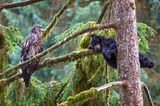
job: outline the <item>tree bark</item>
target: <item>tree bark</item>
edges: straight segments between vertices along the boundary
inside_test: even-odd
[[[128,82],[128,86],[126,87],[122,87],[119,89],[120,93],[121,102],[121,106],[143,106],[143,100],[141,86],[140,71],[140,67],[138,51],[137,33],[136,20],[136,15],[135,0],[114,0],[115,16],[116,20],[120,22],[120,23],[117,29],[117,34],[116,38],[118,51],[117,61],[118,63],[118,67],[120,75],[120,80],[127,80]]]

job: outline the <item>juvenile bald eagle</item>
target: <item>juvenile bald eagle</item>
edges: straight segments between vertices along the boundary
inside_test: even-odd
[[[43,51],[43,45],[40,37],[42,30],[43,32],[42,26],[41,26],[37,24],[35,24],[32,28],[30,33],[29,34],[26,38],[22,46],[21,55],[21,62],[25,61],[31,58],[37,54]],[[36,60],[31,63],[23,67],[22,68],[22,74],[25,84],[26,87],[30,86],[29,85],[30,78],[32,74],[39,64],[39,61],[41,60]]]

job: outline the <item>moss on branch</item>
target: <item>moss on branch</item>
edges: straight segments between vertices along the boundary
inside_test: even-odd
[[[57,105],[60,106],[73,106],[78,103],[82,103],[89,100],[90,99],[92,99],[96,97],[101,90],[105,90],[113,87],[126,86],[128,84],[127,81],[123,80],[125,81],[118,81],[105,84],[99,87],[93,88],[95,87],[93,87],[88,90],[83,91],[79,93],[74,96],[69,96],[67,100],[68,101],[63,102],[60,104]]]
[[[50,58],[45,59],[40,66],[40,67],[42,66],[45,67],[43,66],[47,66],[50,65],[48,66],[61,62],[68,62],[76,60],[90,55],[97,54],[98,52],[91,50],[87,49],[83,49],[85,50],[75,51],[70,53],[62,56]]]
[[[80,103],[81,101],[81,103],[88,100],[93,98],[97,96],[98,93],[96,89],[95,88],[91,88],[91,89],[84,91],[83,91],[78,94],[74,96],[69,96],[67,100],[67,101],[64,102],[58,105],[59,106],[72,106],[77,103]]]
[[[41,37],[44,38],[46,38],[54,27],[57,23],[59,19],[60,19],[64,12],[66,8],[67,8],[72,4],[74,0],[68,0],[62,7],[58,12],[59,13],[56,13],[49,25],[46,27],[44,32],[43,32]]]

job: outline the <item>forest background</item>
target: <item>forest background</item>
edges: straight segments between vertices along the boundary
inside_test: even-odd
[[[80,78],[74,79],[74,82],[70,83],[66,82],[70,79],[76,78],[80,74],[85,74],[83,73],[76,73],[75,70],[80,69],[85,70],[84,65],[86,68],[92,68],[86,65],[91,64],[88,60],[84,61],[85,62],[77,65],[77,61],[67,62],[69,63],[59,63],[39,70],[34,73],[31,82],[31,88],[28,94],[25,98],[19,93],[18,88],[14,86],[16,81],[12,83],[8,86],[7,91],[5,95],[5,104],[8,105],[16,104],[19,105],[25,104],[32,105],[43,105],[44,103],[53,104],[55,103],[55,100],[59,103],[63,102],[67,99],[69,95],[78,93],[84,89],[88,88],[79,87],[80,91],[76,89],[75,85],[79,83],[79,82],[84,83],[79,80],[84,78]],[[9,33],[8,42],[10,46],[7,59],[9,63],[5,65],[5,69],[13,66],[19,63],[20,59],[20,55],[21,45],[24,39],[28,34],[31,29],[33,24],[37,23],[45,27],[49,24],[53,17],[65,3],[65,0],[48,0],[44,1],[23,7],[19,7],[12,9],[3,9],[0,13],[0,25],[10,26],[7,28],[15,30],[6,32]],[[155,36],[145,35],[147,33],[139,33],[146,37],[148,42],[144,39],[140,48],[142,52],[144,52],[153,59],[156,65],[153,69],[141,69],[141,75],[142,81],[146,83],[149,88],[154,101],[158,105],[156,106],[160,105],[160,57],[159,55],[160,51],[159,47],[160,39],[160,4],[160,0],[136,0],[136,4],[137,22],[142,26],[146,24],[156,30],[157,32]],[[70,34],[90,25],[94,25],[97,21],[100,15],[102,9],[104,5],[105,0],[75,0],[73,4],[68,8],[65,11],[57,24],[52,31],[50,35],[44,40],[44,44],[45,48],[48,48],[61,40],[66,37]],[[46,55],[45,58],[50,57],[54,57],[67,54],[73,51],[78,50],[86,47],[83,43],[83,38],[79,37],[76,39],[72,40],[65,45]],[[111,106],[117,106],[119,103],[119,96],[116,89],[111,91],[110,103]],[[92,85],[100,86],[105,82],[103,78],[96,77],[96,79],[90,77],[90,81],[92,81]],[[110,81],[113,81],[117,79],[118,74],[116,70],[110,69]],[[53,85],[63,89],[63,92],[59,91],[58,98],[54,95],[56,89],[48,84],[53,84]],[[9,2],[18,2],[24,0],[1,0],[0,3]],[[103,19],[101,23],[109,22],[109,19]],[[95,72],[100,72],[102,65],[99,69],[95,69]],[[104,17],[108,17],[109,13],[107,11]],[[50,100],[52,96],[56,99]],[[104,63],[101,59],[100,64]],[[92,77],[91,74],[86,76]],[[102,57],[100,55],[96,58]],[[49,94],[52,92],[54,94]],[[79,61],[83,60],[78,60]]]

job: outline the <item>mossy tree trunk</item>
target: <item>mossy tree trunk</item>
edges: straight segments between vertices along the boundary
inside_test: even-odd
[[[2,72],[5,68],[7,64],[8,60],[8,56],[7,53],[9,49],[8,50],[8,46],[5,42],[5,38],[3,37],[5,37],[3,32],[3,28],[4,27],[0,26],[0,73],[2,73]],[[7,88],[5,87],[4,87],[0,89],[0,104],[1,106],[5,106],[6,105],[5,101],[5,97],[7,92]]]
[[[116,20],[120,21],[121,22],[118,27],[117,30],[117,34],[116,38],[118,50],[118,67],[120,74],[120,80],[127,80],[128,82],[128,86],[126,87],[121,87],[120,90],[121,106],[143,106],[143,100],[141,87],[140,70],[139,58],[138,47],[137,34],[136,17],[136,13],[135,0],[114,0],[114,7]]]

